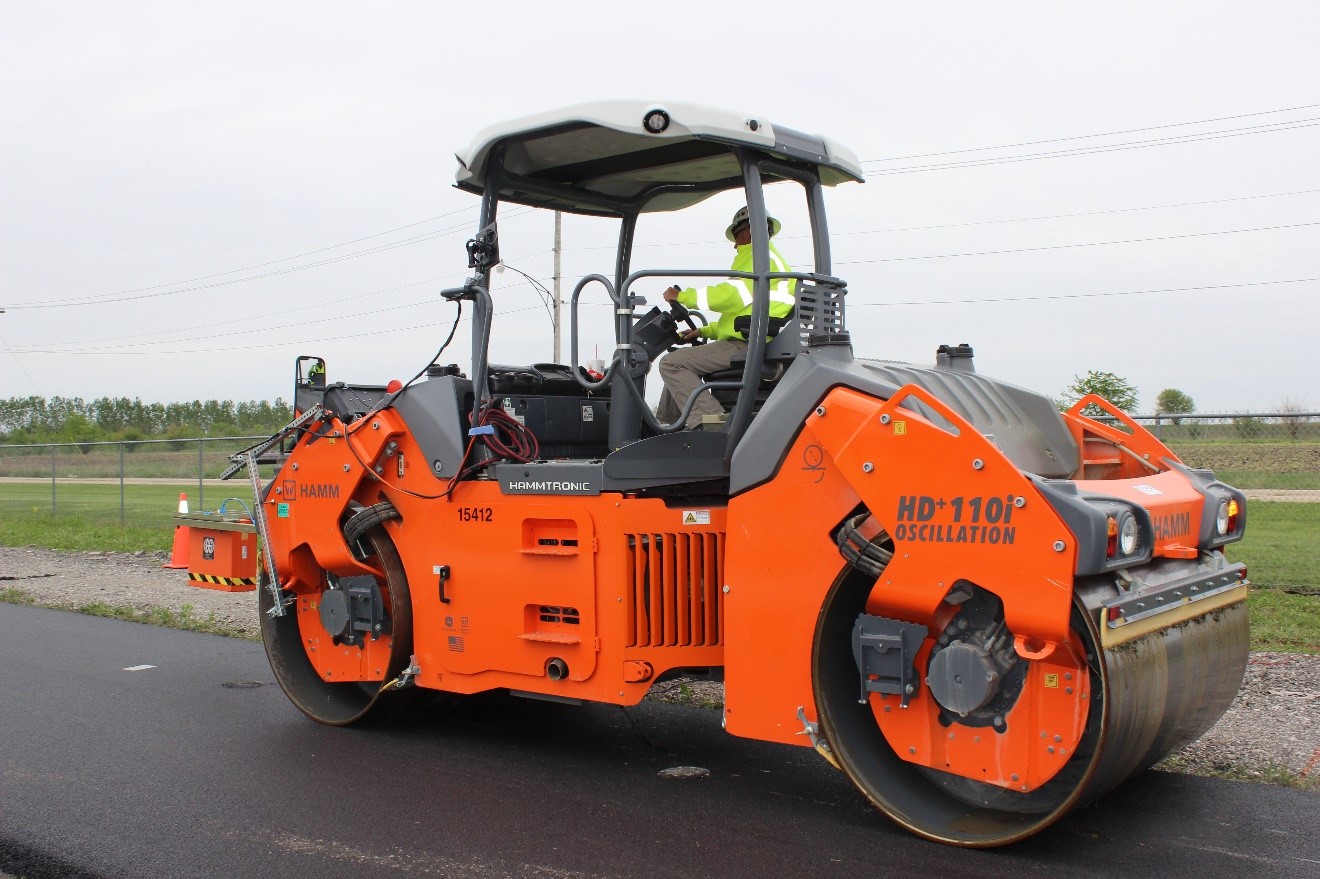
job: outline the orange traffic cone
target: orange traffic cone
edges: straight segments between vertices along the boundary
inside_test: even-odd
[[[176,525],[170,560],[161,566],[167,569],[188,569],[188,545],[190,533],[189,527],[185,525]],[[185,515],[189,513],[186,493],[180,493],[177,513]]]

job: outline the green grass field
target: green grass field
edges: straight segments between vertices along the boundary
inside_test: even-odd
[[[121,523],[121,493],[118,484],[83,484],[59,482],[56,487],[53,516],[50,484],[32,483],[0,483],[0,544],[9,545],[31,544],[66,550],[112,550],[117,551],[168,550],[172,542],[173,519],[181,492],[189,494],[191,511],[200,512],[197,483],[124,485]],[[236,480],[206,492],[203,498],[206,509],[215,509],[232,495],[250,506],[251,498],[247,481]]]

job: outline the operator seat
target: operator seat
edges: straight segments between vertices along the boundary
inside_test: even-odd
[[[756,395],[753,412],[758,411],[788,367],[796,357],[801,347],[801,323],[795,311],[785,318],[770,318],[769,333],[771,338],[766,347],[759,386]],[[702,377],[704,381],[741,381],[746,361],[746,356],[737,356],[732,360],[729,368]],[[712,395],[727,410],[731,410],[736,402],[740,388],[712,388]],[[750,330],[751,316],[744,316],[736,319],[733,327],[745,336]]]

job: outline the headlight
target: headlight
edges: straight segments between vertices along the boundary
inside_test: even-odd
[[[1129,515],[1122,518],[1120,526],[1119,541],[1119,549],[1123,556],[1133,555],[1138,550],[1140,533],[1138,524],[1135,518]]]
[[[1126,512],[1108,516],[1106,524],[1107,535],[1106,556],[1112,559],[1116,557],[1125,557],[1134,555],[1140,549],[1140,528],[1136,518],[1129,513]]]
[[[1226,500],[1219,503],[1217,511],[1215,525],[1217,535],[1221,537],[1227,535],[1230,529],[1230,502]]]

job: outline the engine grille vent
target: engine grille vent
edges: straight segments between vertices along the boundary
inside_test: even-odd
[[[722,621],[721,590],[725,534],[711,532],[628,534],[628,646],[716,646],[722,643]]]
[[[539,618],[541,622],[574,625],[580,624],[580,615],[578,609],[571,607],[549,606],[539,606]]]

